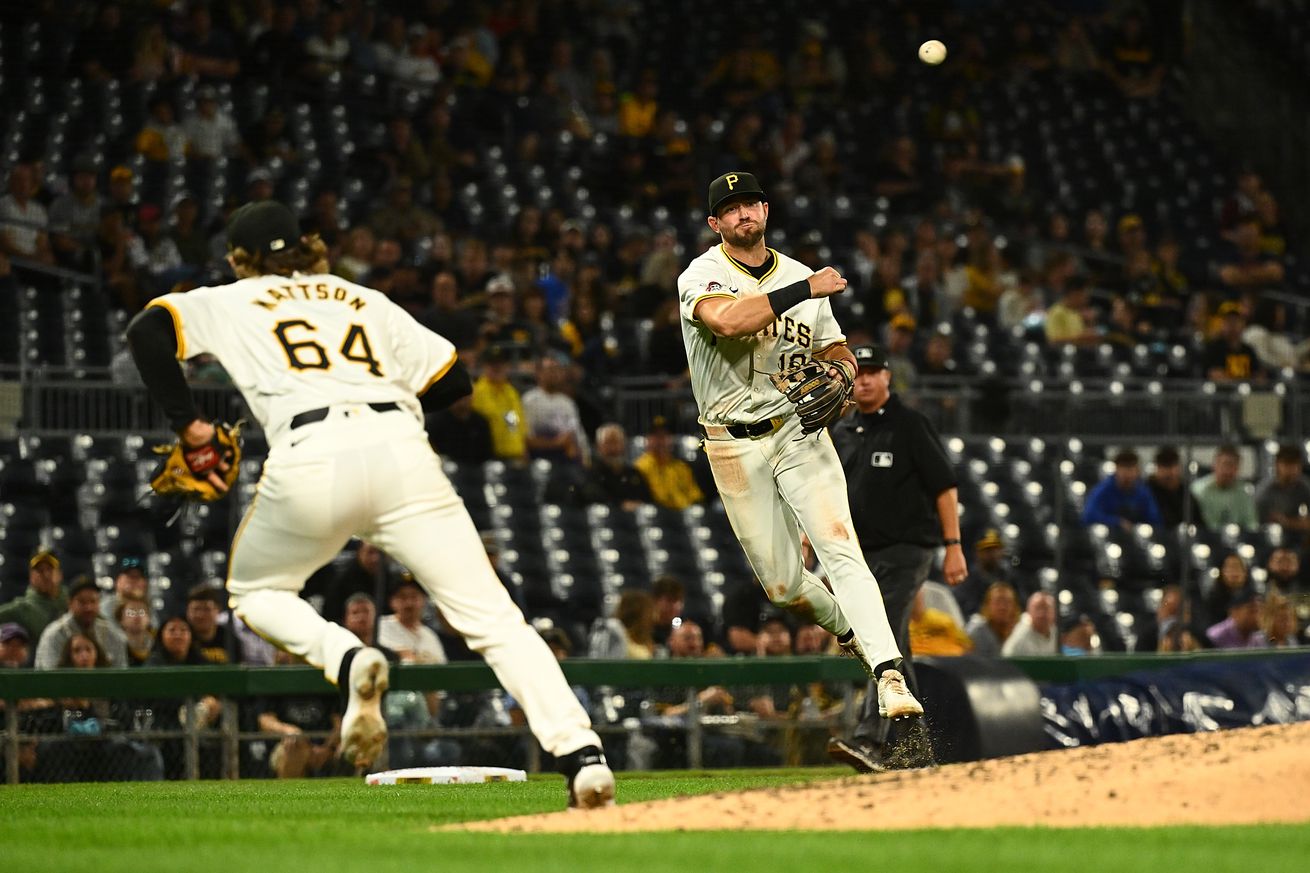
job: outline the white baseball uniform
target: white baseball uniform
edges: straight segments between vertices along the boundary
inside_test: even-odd
[[[870,667],[900,657],[876,581],[863,558],[852,524],[843,470],[826,430],[804,438],[792,403],[771,383],[769,375],[845,339],[826,298],[806,300],[792,307],[766,329],[748,338],[719,337],[696,318],[696,307],[702,300],[764,294],[807,278],[814,272],[799,262],[772,250],[774,266],[759,279],[717,245],[695,259],[678,279],[683,331],[692,385],[707,438],[703,444],[728,518],[755,572],[772,602],[815,621],[838,636],[852,629]],[[802,566],[799,525],[808,536],[826,571],[834,594]],[[771,421],[772,431],[758,436],[732,436],[725,428],[731,425],[757,425]]]
[[[165,295],[151,302],[172,315],[180,359],[205,352],[215,355],[224,366],[266,433],[270,450],[256,493],[231,544],[228,585],[233,610],[260,634],[318,667],[335,683],[344,654],[362,644],[351,632],[322,618],[298,593],[309,575],[336,555],[351,537],[359,536],[399,559],[424,586],[450,622],[486,660],[509,693],[519,701],[541,746],[557,756],[600,742],[547,646],[523,617],[489,564],[478,532],[428,444],[417,398],[452,367],[457,355],[450,342],[424,328],[381,293],[331,275],[264,275],[221,286]]]

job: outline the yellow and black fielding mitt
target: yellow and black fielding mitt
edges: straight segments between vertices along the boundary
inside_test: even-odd
[[[244,421],[232,425],[222,422],[213,422],[214,436],[208,443],[195,447],[186,446],[179,440],[171,444],[154,447],[154,452],[164,457],[150,482],[151,490],[160,495],[198,502],[211,502],[221,499],[227,492],[217,487],[210,475],[217,476],[230,490],[238,478],[242,453],[240,432]]]
[[[796,407],[803,433],[807,435],[823,429],[835,421],[844,412],[853,389],[854,379],[853,367],[846,361],[811,360],[795,364],[769,376],[772,382]],[[830,369],[837,370],[838,376],[830,375]]]

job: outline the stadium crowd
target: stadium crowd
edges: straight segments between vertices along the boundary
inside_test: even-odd
[[[1146,4],[1107,3],[1102,14],[992,14],[984,27],[970,14],[941,9],[952,62],[929,70],[912,60],[925,20],[919,3],[778,4],[740,31],[725,9],[679,47],[689,3],[218,1],[210,3],[43,3],[2,20],[6,79],[62,93],[66,110],[104,98],[119,109],[102,117],[90,108],[57,144],[33,127],[6,159],[7,193],[0,201],[0,298],[59,292],[48,266],[97,276],[95,312],[129,314],[166,290],[225,282],[223,221],[242,202],[278,197],[329,244],[335,272],[383,291],[456,346],[477,375],[473,395],[428,421],[434,448],[457,465],[551,463],[543,501],[632,512],[645,504],[677,512],[715,500],[709,470],[676,450],[691,422],[671,403],[641,436],[642,452],[603,401],[619,376],[643,376],[674,397],[687,380],[674,283],[689,256],[715,240],[704,225],[703,184],[722,171],[748,166],[770,191],[770,243],[816,268],[832,262],[851,278],[852,292],[833,300],[850,342],[885,345],[898,393],[977,377],[964,349],[981,325],[1004,342],[991,348],[1006,374],[1010,350],[1035,343],[1044,362],[1074,361],[1076,373],[1170,358],[1169,376],[1252,385],[1299,379],[1310,366],[1305,316],[1288,299],[1308,285],[1279,214],[1278,195],[1246,166],[1169,212],[1145,185],[1132,201],[1105,191],[1083,154],[1095,146],[1123,158],[1133,133],[1119,128],[1057,161],[1030,133],[1057,120],[1053,92],[1136,119],[1175,112],[1176,20]],[[977,530],[967,581],[955,590],[928,583],[910,625],[916,653],[1003,656],[1300,645],[1310,603],[1303,558],[1310,506],[1302,446],[1286,445],[1255,493],[1234,446],[1217,451],[1212,473],[1189,483],[1177,449],[1161,445],[1145,478],[1138,455],[1124,449],[1080,509],[1086,528],[1278,526],[1287,538],[1254,569],[1239,549],[1215,549],[1209,575],[1159,587],[1141,622],[1123,637],[1015,569],[1000,532]],[[119,555],[111,591],[84,574],[63,581],[60,555],[43,548],[28,556],[28,589],[0,607],[0,666],[25,667],[279,663],[272,649],[229,614],[219,590],[201,578],[178,579],[166,594],[147,578],[145,556]],[[765,657],[833,651],[825,632],[775,611],[749,575],[728,580],[721,602],[685,602],[683,580],[659,576],[562,621],[502,575],[560,657]],[[357,544],[309,581],[304,595],[322,611],[406,663],[474,657],[399,568],[367,544]],[[64,778],[77,743],[106,731],[177,727],[186,716],[172,703],[39,700],[23,711],[30,729],[64,738],[25,749],[24,772],[32,779]],[[243,727],[282,738],[243,748],[242,770],[280,775],[332,772],[332,700],[264,700],[242,713]],[[684,698],[632,693],[585,700],[602,725],[641,714],[648,729],[626,752],[634,763],[675,761]],[[387,713],[395,727],[521,724],[512,699],[395,693]],[[829,688],[702,689],[705,711],[780,720],[834,713],[842,699]],[[181,745],[122,739],[99,773],[155,779],[182,773]],[[743,763],[805,759],[803,731],[787,742],[719,737],[706,762]],[[391,763],[453,763],[470,752],[449,740],[395,739]],[[133,384],[134,370],[116,339],[102,361],[116,383]],[[195,380],[226,383],[215,361],[192,360]],[[35,32],[67,53],[18,48],[17,39]],[[1033,101],[1014,128],[998,97]],[[207,698],[191,716],[213,725],[220,705]],[[1114,589],[1114,580],[1086,579],[1089,591]],[[28,363],[60,366],[43,348]]]

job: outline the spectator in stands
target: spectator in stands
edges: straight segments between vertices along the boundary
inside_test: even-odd
[[[1235,524],[1247,530],[1256,530],[1259,524],[1254,501],[1246,484],[1239,479],[1240,467],[1240,455],[1235,445],[1225,444],[1218,448],[1215,455],[1213,472],[1195,481],[1192,486],[1192,493],[1196,500],[1206,526],[1213,530],[1218,530],[1229,524]]]
[[[1053,596],[1046,592],[1035,592],[1029,597],[1026,609],[1014,630],[1002,646],[1001,653],[1004,657],[1023,656],[1047,656],[1056,654],[1057,649],[1056,604]]]
[[[886,353],[892,380],[891,390],[903,396],[913,391],[917,381],[917,370],[911,358],[917,324],[913,316],[903,312],[892,317],[888,326],[888,341],[886,347]]]
[[[951,342],[951,337],[939,330],[930,335],[924,345],[924,356],[918,365],[918,375],[930,378],[937,376],[953,376],[959,373],[959,368],[952,357]]]
[[[317,32],[305,41],[304,50],[308,63],[303,69],[304,77],[314,83],[326,81],[343,72],[350,49],[350,41],[343,32],[344,15],[341,9],[329,8],[319,15]]]
[[[965,581],[951,590],[957,601],[964,616],[970,616],[979,611],[985,592],[995,584],[1010,582],[1010,567],[1006,559],[1005,545],[996,529],[988,529],[976,543],[973,560],[968,563],[970,571]]]
[[[1079,275],[1068,280],[1061,298],[1046,311],[1045,330],[1047,343],[1052,346],[1071,345],[1087,347],[1099,344],[1102,335],[1093,325],[1094,317],[1090,308],[1090,292],[1087,280]]]
[[[1262,600],[1253,590],[1243,590],[1233,597],[1229,605],[1225,619],[1209,627],[1206,631],[1206,636],[1213,647],[1221,649],[1259,648],[1268,648],[1269,642],[1261,628],[1261,616]]]
[[[115,2],[100,4],[94,23],[82,30],[78,36],[69,59],[69,66],[87,79],[102,82],[125,78],[130,69],[132,58],[131,48],[132,40],[129,30],[123,25],[121,4]]]
[[[1241,304],[1231,301],[1221,304],[1218,311],[1222,321],[1219,335],[1206,345],[1202,358],[1202,366],[1206,377],[1212,381],[1227,383],[1235,382],[1264,381],[1266,373],[1255,351],[1243,338],[1246,325],[1246,318]]]
[[[141,205],[137,212],[137,233],[127,243],[127,261],[138,275],[138,284],[150,292],[151,296],[168,292],[175,284],[195,277],[195,271],[184,263],[175,242],[165,231],[162,212],[159,205],[148,203]]]
[[[663,416],[656,416],[647,435],[646,450],[634,463],[634,467],[646,480],[653,502],[666,508],[680,511],[703,501],[705,496],[696,482],[691,465],[673,455],[673,437]]]
[[[1244,166],[1238,170],[1235,188],[1225,200],[1220,211],[1220,228],[1226,236],[1230,236],[1232,232],[1241,221],[1257,215],[1259,196],[1265,189],[1260,175],[1251,166]]]
[[[537,360],[536,373],[537,385],[523,394],[522,402],[527,448],[532,457],[588,465],[590,449],[576,403],[565,391],[565,383],[569,376],[566,366],[553,354],[544,354]]]
[[[461,463],[480,464],[493,458],[492,432],[487,420],[475,412],[472,397],[465,395],[445,409],[426,417],[426,427],[432,447],[441,456]]]
[[[342,626],[356,635],[365,646],[372,646],[380,649],[389,662],[395,663],[400,661],[398,653],[376,642],[377,616],[377,609],[372,597],[368,593],[358,592],[348,596],[344,606],[344,616],[341,622]]]
[[[202,583],[190,589],[187,594],[186,619],[191,629],[194,645],[209,664],[231,664],[239,662],[240,654],[231,624],[219,622],[225,607],[225,592],[218,585]]]
[[[899,136],[889,144],[886,156],[875,177],[874,193],[880,197],[886,197],[891,203],[892,212],[900,213],[912,213],[924,203],[926,187],[918,166],[918,150],[914,140],[908,136]]]
[[[466,308],[460,306],[460,291],[456,274],[450,270],[439,270],[432,278],[430,286],[431,304],[419,315],[419,320],[424,326],[446,338],[459,350],[471,349],[476,345],[477,329],[476,321]]]
[[[911,651],[914,656],[932,655],[937,656],[957,656],[969,653],[973,648],[973,640],[949,613],[944,611],[928,606],[924,588],[920,588],[912,603],[910,616],[909,633]]]
[[[1013,587],[1003,582],[996,582],[986,589],[978,612],[970,618],[965,630],[973,641],[975,653],[985,657],[1000,657],[1003,645],[1010,636],[1018,622],[1017,596]]]
[[[340,623],[344,615],[345,602],[354,594],[363,593],[374,597],[382,586],[385,555],[380,549],[368,542],[360,540],[353,556],[332,579],[326,587],[321,613],[328,621]]]
[[[526,462],[527,454],[525,416],[519,392],[508,380],[510,366],[507,354],[501,346],[493,345],[481,356],[482,374],[475,382],[471,396],[474,410],[487,421],[491,432],[494,456],[501,460],[513,462]]]
[[[7,669],[15,669],[30,667],[30,637],[23,626],[15,622],[7,622],[0,625],[0,668]],[[2,704],[0,704],[0,711],[4,710]]]
[[[0,254],[26,259],[50,266],[55,262],[48,235],[49,221],[45,207],[33,197],[38,186],[32,165],[28,163],[15,163],[10,169],[8,181],[8,194],[0,200]]]
[[[1006,273],[1003,255],[993,240],[988,238],[977,248],[971,248],[969,263],[965,270],[966,283],[961,300],[963,306],[971,308],[981,317],[994,324],[1000,298],[1010,283],[1011,276]]]
[[[1155,528],[1163,526],[1163,519],[1151,491],[1141,479],[1139,459],[1135,451],[1126,449],[1117,453],[1114,459],[1114,473],[1097,484],[1087,496],[1082,516],[1083,525],[1100,524],[1130,532],[1139,524],[1148,524]]]
[[[1253,595],[1257,593],[1250,579],[1246,562],[1237,552],[1231,552],[1224,557],[1220,565],[1218,577],[1212,585],[1205,602],[1204,626],[1210,626],[1221,622],[1228,614],[1233,603],[1249,594]]]
[[[207,4],[198,3],[191,6],[185,29],[179,34],[175,44],[177,49],[176,72],[181,75],[196,76],[203,84],[234,79],[239,75],[241,68],[234,42],[227,31],[213,26],[212,17]]]
[[[235,121],[219,104],[216,91],[210,86],[202,86],[196,93],[196,110],[183,121],[182,128],[191,157],[209,161],[237,155],[243,143]]]
[[[1266,600],[1261,617],[1261,629],[1265,636],[1269,647],[1278,648],[1296,647],[1302,644],[1298,635],[1298,625],[1295,611],[1289,599],[1282,594],[1271,593]]]
[[[54,255],[62,266],[89,272],[93,265],[92,247],[95,242],[102,202],[97,183],[97,166],[93,155],[83,154],[75,158],[71,167],[69,191],[54,201],[49,209],[50,243]]]
[[[625,589],[621,593],[612,618],[598,618],[590,633],[588,656],[594,658],[647,660],[654,657],[655,645],[653,634],[657,616],[654,598],[646,591],[635,589]]]
[[[188,151],[188,140],[186,132],[176,120],[172,99],[166,94],[158,93],[148,102],[148,118],[135,140],[135,151],[153,163],[163,163],[184,158]]]
[[[1298,542],[1303,541],[1310,528],[1310,485],[1303,476],[1304,451],[1296,445],[1286,444],[1279,447],[1275,457],[1273,475],[1258,487],[1255,499],[1258,518],[1261,524],[1278,524],[1291,533]]]
[[[1178,451],[1174,446],[1166,445],[1158,449],[1153,460],[1153,471],[1147,480],[1147,486],[1155,500],[1164,526],[1172,529],[1183,523],[1195,524],[1204,527],[1204,520],[1194,497],[1184,481],[1181,459]]]
[[[129,81],[136,83],[155,83],[170,77],[170,47],[161,21],[147,21],[140,26],[132,45],[131,66],[127,77]]]
[[[1095,624],[1085,613],[1067,616],[1061,624],[1060,654],[1068,656],[1082,656],[1100,654],[1100,643]]]
[[[1170,633],[1183,619],[1184,606],[1181,587],[1175,583],[1162,588],[1160,601],[1153,616],[1141,623],[1134,651],[1143,652],[1161,651],[1165,639]]]
[[[145,572],[145,564],[139,556],[125,556],[119,562],[115,571],[114,591],[101,597],[101,614],[106,618],[113,618],[121,599],[130,599],[136,601],[147,601],[149,596],[149,582]],[[148,617],[152,625],[156,617],[152,609]]]
[[[1267,256],[1281,260],[1287,253],[1287,242],[1288,232],[1285,228],[1279,214],[1278,201],[1270,191],[1261,191],[1256,200],[1256,214],[1260,224],[1259,250]]]
[[[1011,330],[1021,326],[1026,328],[1034,322],[1043,323],[1046,315],[1044,300],[1032,274],[1026,271],[1020,273],[1017,284],[1004,292],[998,305],[998,325],[1004,330]]]
[[[46,627],[67,612],[68,602],[62,587],[63,576],[59,559],[50,550],[42,548],[37,550],[29,559],[29,584],[23,596],[0,606],[0,623],[16,623],[23,627],[31,640],[38,640]]]
[[[1131,8],[1123,16],[1107,50],[1101,69],[1124,96],[1130,99],[1147,99],[1157,96],[1164,79],[1165,68],[1158,50],[1148,36],[1141,13],[1136,8]]]
[[[1159,643],[1158,651],[1162,653],[1181,652],[1191,652],[1198,651],[1204,648],[1198,640],[1198,634],[1194,633],[1192,629],[1181,623],[1176,623],[1169,632],[1161,636]]]
[[[664,574],[652,580],[651,592],[655,607],[655,619],[652,635],[655,646],[665,646],[674,629],[682,622],[691,620],[684,619],[685,589],[681,581],[672,575]]]
[[[122,631],[126,640],[128,666],[140,666],[146,663],[154,647],[155,639],[154,631],[151,625],[151,613],[148,605],[144,600],[123,597],[118,599],[112,617],[115,623]]]
[[[207,266],[209,260],[208,239],[203,227],[199,224],[199,207],[194,197],[187,193],[182,193],[173,200],[171,238],[185,266],[191,268],[192,275],[198,275],[200,271]]]
[[[1232,232],[1232,248],[1221,256],[1217,270],[1217,278],[1230,291],[1238,294],[1250,291],[1257,291],[1279,288],[1285,280],[1285,268],[1280,258],[1261,250],[1261,224],[1257,215],[1240,220]]]
[[[327,694],[278,696],[260,699],[253,706],[259,731],[281,737],[269,756],[269,766],[276,778],[297,778],[352,774],[354,769],[338,759],[342,706],[341,695]],[[286,652],[278,651],[276,661],[277,665],[292,665],[304,662]],[[311,739],[304,734],[328,732],[326,737]]]
[[[382,617],[377,634],[378,643],[396,652],[402,664],[447,664],[446,653],[435,632],[421,620],[427,604],[427,594],[410,573],[404,573],[392,586],[388,602],[393,614]]]
[[[408,176],[397,176],[391,183],[386,200],[370,216],[368,223],[372,230],[380,237],[396,239],[407,247],[419,240],[430,237],[440,228],[440,222],[431,211],[415,202],[413,196],[414,181]]]
[[[146,666],[199,666],[211,663],[204,656],[195,645],[190,625],[184,616],[176,615],[165,618],[156,633],[156,639],[151,653],[146,662]]]
[[[94,577],[83,575],[76,578],[68,587],[68,613],[47,626],[40,635],[33,664],[38,671],[55,668],[70,639],[79,634],[91,638],[103,651],[110,667],[128,667],[126,638],[121,630],[113,623],[100,615],[100,592]]]
[[[596,431],[596,461],[591,472],[591,483],[590,496],[591,502],[600,502],[619,507],[626,512],[634,511],[640,504],[651,501],[650,490],[645,479],[627,459],[627,449],[626,436],[621,425],[609,422]]]
[[[1301,577],[1301,569],[1300,556],[1294,548],[1280,547],[1271,552],[1267,561],[1267,580],[1271,590],[1286,595],[1299,594],[1306,587]]]

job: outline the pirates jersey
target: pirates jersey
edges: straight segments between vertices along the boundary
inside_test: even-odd
[[[799,262],[770,249],[773,265],[759,279],[724,251],[720,243],[693,260],[678,279],[682,330],[693,391],[703,424],[753,423],[792,412],[793,407],[770,381],[769,375],[845,339],[827,298],[811,298],[792,307],[763,330],[752,336],[733,338],[719,337],[693,315],[700,301],[715,297],[733,298],[766,293],[808,278],[815,272]]]
[[[395,402],[421,420],[422,411],[416,398],[446,373],[457,358],[452,343],[425,328],[381,293],[330,274],[297,275],[266,275],[239,280],[232,284],[164,295],[148,303],[170,312],[177,338],[179,361],[208,352],[219,360],[246,401],[272,445],[287,432],[290,419],[298,413],[335,404]]]

